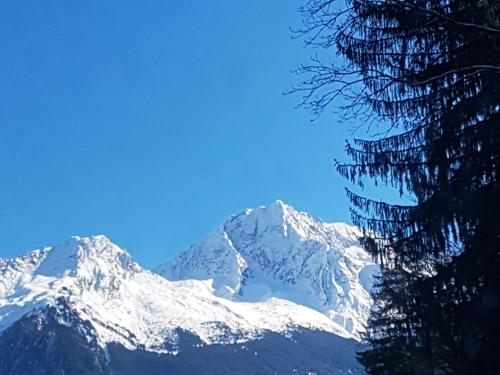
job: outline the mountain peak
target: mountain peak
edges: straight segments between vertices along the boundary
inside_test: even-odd
[[[278,199],[274,202],[275,205],[280,206],[285,206],[285,204],[282,200]]]
[[[99,275],[104,275],[123,274],[138,267],[133,261],[130,255],[124,250],[112,243],[110,239],[103,235],[97,235],[86,237],[74,236],[68,239],[61,244],[51,247],[46,257],[36,272],[50,276],[73,275],[77,277],[92,279]]]
[[[212,279],[216,294],[222,297],[250,302],[261,301],[275,297],[284,298],[317,310],[337,322],[350,334],[357,337],[357,331],[361,331],[368,315],[370,303],[369,292],[372,274],[377,270],[370,257],[359,246],[360,229],[344,224],[332,224],[313,218],[307,213],[298,211],[279,200],[270,205],[247,210],[231,218],[192,247],[179,255],[174,261],[160,266],[156,272],[171,280],[195,279]]]
[[[293,209],[294,208],[290,206],[285,203],[281,200],[277,199],[274,203],[267,207],[271,207],[278,211],[285,212],[289,209]]]
[[[273,214],[277,216],[281,221],[286,221],[288,216],[292,214],[298,214],[299,212],[293,207],[289,205],[288,205],[281,200],[276,200],[275,202],[268,206],[262,206],[262,208],[266,211],[268,211],[268,214],[273,215]]]
[[[298,211],[293,207],[280,200],[276,200],[275,202],[269,205],[263,205],[253,209],[248,209],[241,213],[232,217],[222,225],[239,220],[249,225],[257,225],[261,231],[262,230],[267,227],[274,227],[281,228],[286,236],[288,229],[296,228],[298,223],[306,223],[312,219],[307,213]]]
[[[91,333],[85,325],[80,328],[86,337],[89,333],[103,349],[109,343],[118,343],[131,351],[140,348],[150,351],[176,353],[180,329],[195,335],[203,345],[217,343],[241,343],[262,338],[266,331],[288,337],[291,332],[303,329],[326,332],[348,338],[358,339],[368,314],[370,277],[376,267],[358,246],[356,228],[346,225],[324,223],[279,201],[270,205],[247,210],[232,217],[174,260],[171,264],[160,267],[157,274],[142,269],[127,253],[104,236],[72,237],[59,245],[35,250],[19,258],[0,261],[0,335],[24,317],[31,317],[37,323],[37,314],[49,307],[59,310],[58,300],[66,307],[56,317],[57,322],[68,328],[68,315],[79,317],[74,321],[87,322],[92,328]]]
[[[103,347],[109,342],[118,343],[129,349],[145,348],[149,351],[170,352],[179,329],[193,333],[204,343],[227,343],[242,342],[258,338],[268,331],[284,333],[299,327],[322,330],[350,338],[340,325],[317,311],[283,299],[274,299],[252,303],[214,295],[214,282],[204,280],[185,280],[172,282],[153,273],[143,270],[133,262],[127,252],[121,249],[104,236],[73,237],[59,245],[34,251],[21,258],[0,262],[0,288],[8,284],[7,290],[0,297],[0,334],[21,318],[35,314],[48,306],[58,308],[58,301],[63,301],[68,310],[82,321],[91,322],[96,338]],[[205,239],[204,246],[215,251],[211,254],[219,269],[224,268],[224,258],[236,257],[236,264],[239,269],[247,269],[247,265],[223,230],[219,229]],[[233,269],[229,269],[226,280],[218,279],[221,288],[231,286]],[[63,325],[68,323],[64,310],[59,321]],[[235,290],[228,290],[226,297],[231,297]],[[203,254],[198,254],[194,259],[201,260]],[[219,250],[222,257],[216,256]]]
[[[95,290],[105,294],[115,293],[119,290],[122,278],[128,278],[133,274],[142,270],[132,259],[128,253],[114,244],[106,237],[102,235],[85,237],[73,236],[59,245],[33,250],[20,257],[12,259],[0,259],[0,298],[7,296],[16,289],[35,280],[50,282],[54,279],[58,279],[61,284],[73,285],[79,293],[83,290]]]
[[[289,206],[285,205],[282,201],[279,200],[274,203],[270,205],[264,206],[260,206],[254,209],[247,209],[242,213],[233,217],[224,224],[231,222],[235,219],[239,219],[244,220],[250,222],[258,222],[261,228],[272,226],[283,226],[286,221],[286,218],[290,209],[294,210]]]

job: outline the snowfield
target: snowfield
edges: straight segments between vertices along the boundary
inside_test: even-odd
[[[287,333],[300,327],[330,332],[343,337],[358,339],[370,307],[369,288],[377,268],[357,243],[358,230],[347,225],[323,223],[278,201],[273,205],[246,211],[233,217],[170,263],[160,266],[156,273],[143,269],[127,253],[104,236],[73,237],[60,245],[32,251],[21,257],[7,260],[0,258],[0,333],[22,317],[48,306],[56,306],[56,301],[62,296],[80,317],[91,322],[101,346],[114,341],[130,349],[141,347],[148,351],[169,352],[166,341],[175,339],[176,329],[181,328],[198,336],[205,344],[245,342],[259,337],[266,331]]]

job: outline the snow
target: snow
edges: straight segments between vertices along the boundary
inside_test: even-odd
[[[357,245],[358,229],[342,224],[327,224],[294,210],[280,201],[268,207],[262,207],[234,216],[168,265],[161,266],[157,271],[167,278],[144,269],[134,261],[128,253],[103,236],[73,237],[60,245],[32,251],[21,257],[8,260],[0,259],[0,333],[22,317],[49,305],[54,305],[62,296],[80,317],[91,322],[101,345],[115,341],[130,349],[140,346],[150,351],[167,352],[165,341],[175,341],[176,329],[181,328],[199,336],[205,344],[243,342],[260,337],[267,330],[286,333],[298,327],[322,330],[346,337],[360,338],[358,330],[366,319],[370,303],[367,289],[374,265]]]
[[[189,279],[214,280],[215,294],[236,301],[263,302],[274,297],[291,301],[318,311],[340,325],[348,337],[359,339],[359,332],[363,330],[369,313],[371,302],[369,294],[374,273],[378,268],[369,256],[359,245],[360,229],[341,223],[326,223],[279,201],[271,205],[247,210],[231,218],[171,262],[162,265],[155,271],[171,280],[184,280]]]

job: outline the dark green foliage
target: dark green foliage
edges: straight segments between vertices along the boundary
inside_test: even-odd
[[[311,0],[301,9],[305,19],[303,32],[309,43],[338,50],[340,59],[328,65],[317,57],[312,64],[298,70],[308,76],[298,90],[305,92],[304,102],[317,114],[339,97],[344,97],[340,108],[348,115],[372,125],[374,113],[389,126],[385,135],[377,139],[357,139],[346,145],[346,152],[353,162],[336,166],[340,174],[362,186],[365,178],[378,180],[414,197],[415,204],[407,206],[389,204],[372,200],[347,191],[352,204],[354,222],[365,229],[365,248],[384,265],[385,270],[374,295],[377,307],[371,317],[366,338],[373,347],[359,355],[369,373],[495,373],[500,367],[500,190],[498,179],[500,168],[500,0],[375,0],[350,0],[343,2],[328,0]]]

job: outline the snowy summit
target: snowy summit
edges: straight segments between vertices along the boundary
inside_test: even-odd
[[[58,308],[62,300],[71,313],[90,324],[92,329],[85,329],[85,335],[90,336],[103,348],[109,343],[117,343],[130,350],[137,348],[160,353],[174,353],[178,329],[197,335],[203,344],[238,343],[256,339],[266,332],[287,333],[300,328],[329,332],[342,337],[358,339],[370,307],[369,289],[376,267],[357,242],[359,231],[349,225],[325,223],[278,201],[272,205],[245,211],[231,218],[170,263],[160,266],[156,273],[144,269],[134,261],[128,253],[103,236],[83,238],[73,237],[60,245],[36,250],[14,259],[0,259],[0,336],[19,320],[49,307]],[[67,313],[57,317],[59,323],[68,325]]]
[[[352,337],[358,339],[367,319],[371,303],[369,294],[374,274],[378,268],[367,253],[359,247],[361,233],[358,228],[341,223],[326,223],[279,201],[271,205],[247,210],[231,218],[171,262],[161,265],[156,272],[171,280],[184,280],[188,279],[213,280],[214,294],[234,301],[263,302],[273,298],[287,300],[322,313],[339,327],[344,337]]]

